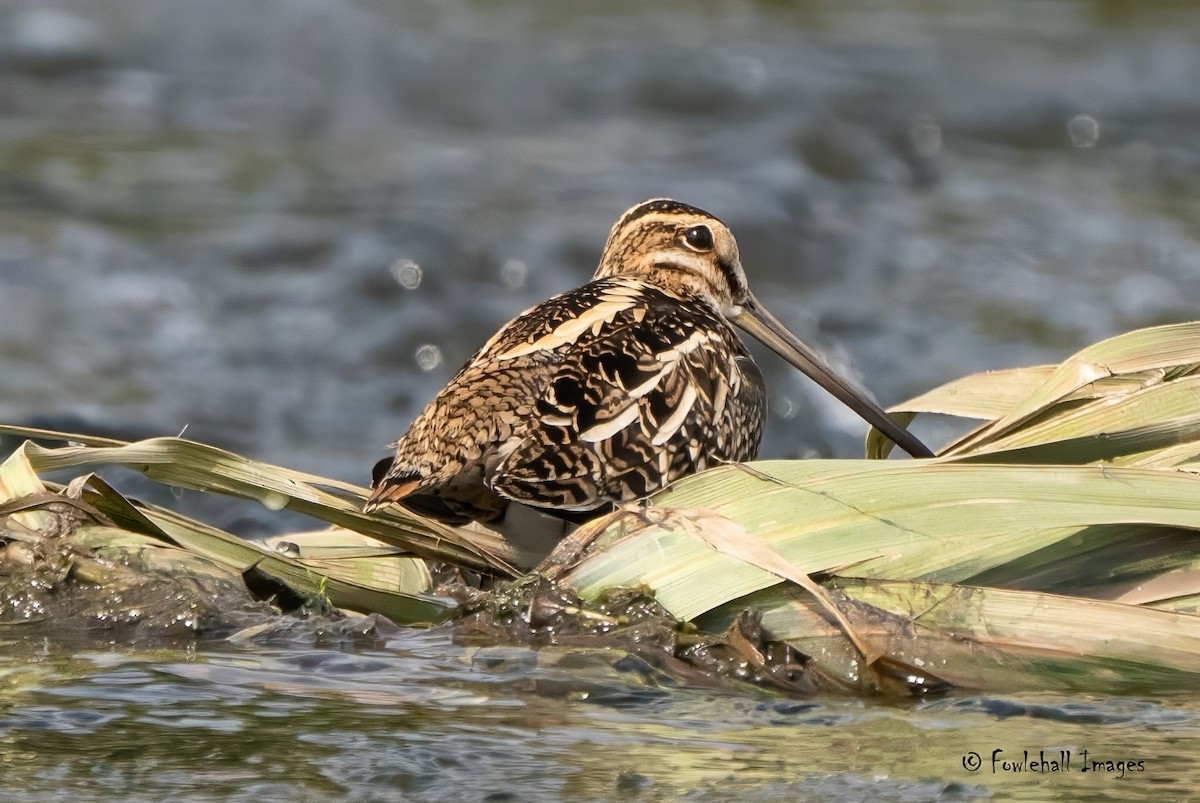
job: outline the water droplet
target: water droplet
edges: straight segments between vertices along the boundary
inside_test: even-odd
[[[290,500],[285,494],[269,491],[265,491],[258,500],[269,510],[274,511],[284,510]]]
[[[438,367],[442,361],[442,354],[440,348],[432,344],[424,344],[417,348],[415,354],[415,358],[419,367],[425,371],[431,371]]]
[[[1078,148],[1089,148],[1095,146],[1100,136],[1100,126],[1097,120],[1090,115],[1082,114],[1077,114],[1070,119],[1067,124],[1067,131],[1073,145]]]
[[[422,279],[422,269],[415,261],[405,258],[399,258],[392,263],[389,270],[395,279],[404,289],[413,290],[418,288]]]
[[[793,399],[787,396],[779,395],[776,399],[773,409],[775,413],[780,419],[787,420],[794,418],[798,411],[798,406]]]
[[[528,273],[528,267],[523,261],[515,259],[509,259],[502,264],[500,270],[500,276],[505,285],[511,289],[520,289],[526,284]]]
[[[297,558],[301,556],[301,551],[298,545],[293,542],[287,541],[281,541],[276,544],[275,549],[279,554]]]

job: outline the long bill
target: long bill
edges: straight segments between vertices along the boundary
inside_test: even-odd
[[[741,313],[732,319],[735,324],[770,348],[854,411],[913,457],[933,457],[934,453],[906,429],[898,425],[859,388],[846,378],[839,375],[820,356],[792,334],[754,298],[750,298],[742,307]]]

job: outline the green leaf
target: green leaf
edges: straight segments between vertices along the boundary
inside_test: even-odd
[[[397,545],[421,556],[509,576],[517,574],[510,561],[523,559],[501,536],[486,530],[469,531],[448,527],[395,506],[385,513],[365,514],[360,510],[366,497],[366,490],[349,484],[245,458],[228,451],[179,438],[163,437],[117,446],[69,446],[49,449],[30,441],[21,448],[36,472],[119,464],[140,471],[148,477],[173,486],[258,501],[271,510],[289,509]],[[0,426],[0,434],[21,434],[27,429]]]
[[[879,650],[927,668],[958,687],[1000,690],[1029,686],[1084,690],[1092,693],[1195,688],[1200,679],[1200,616],[1095,600],[1034,592],[916,582],[838,579],[828,585],[850,599],[842,606],[859,636]],[[747,605],[761,612],[763,624],[774,636],[788,641],[811,658],[817,666],[838,676],[853,677],[858,671],[856,657],[813,599],[795,586],[778,586],[714,609],[696,622],[706,629],[719,632]]]
[[[1154,452],[1186,442],[1199,442],[1200,414],[1194,401],[1200,388],[1200,321],[1132,331],[1085,348],[1056,367],[1046,366],[978,374],[956,380],[888,410],[890,414],[911,422],[919,413],[934,413],[990,420],[940,451],[941,455],[993,461],[1074,463],[1125,459],[1136,454],[1138,462],[1152,462]],[[892,446],[876,430],[868,432],[867,457],[886,457]]]
[[[684,480],[656,497],[654,507],[700,510],[744,528],[807,573],[836,573],[844,576],[959,582],[1068,538],[1089,526],[1132,524],[1200,529],[1200,476],[1148,469],[1083,466],[1010,466],[952,463],[813,460],[751,463],[752,471],[727,466]],[[724,602],[779,581],[773,574],[718,554],[681,530],[671,530],[669,513],[662,526],[634,527],[635,537],[617,535],[633,525],[623,519],[610,527],[611,546],[585,560],[571,574],[571,582],[587,597],[608,586],[649,584],[672,613],[685,620]]]
[[[1172,605],[1200,592],[1200,475],[1143,468],[967,464],[950,461],[813,461],[768,462],[716,469],[684,480],[656,497],[644,520],[621,513],[606,521],[592,548],[564,576],[587,599],[610,587],[647,584],[673,616],[705,625],[744,607],[761,608],[765,588],[794,589],[774,561],[758,557],[764,545],[804,575],[837,575],[835,586],[860,581],[919,584],[924,588],[992,584],[1009,586],[984,598],[1036,606],[1050,587],[1118,598],[1146,580],[1171,573],[1185,581],[1163,586],[1157,599],[1145,594],[1142,602],[1164,601]],[[1145,644],[1135,640],[1116,654],[1102,650],[1109,637],[1103,620],[1094,620],[1082,633],[1075,620],[1042,622],[1044,639],[1036,649],[1062,653],[1054,661],[1085,655],[1120,661],[1136,659]],[[1147,617],[1168,616],[1182,628],[1175,656],[1162,666],[1181,671],[1200,666],[1192,620],[1157,611],[1132,617],[1129,632]],[[850,608],[837,608],[852,624],[834,633],[844,643],[846,631],[872,645],[871,629],[860,630]],[[1021,641],[986,641],[988,649],[1028,651],[1036,647]],[[1113,613],[1132,606],[1092,607],[1089,599],[1079,610]],[[970,619],[970,608],[961,615],[976,628],[990,628],[990,618]],[[937,637],[953,638],[962,633],[948,626]],[[873,643],[888,655],[886,637],[881,634]],[[898,618],[883,633],[907,626]],[[835,664],[827,668],[844,675],[849,669]],[[829,613],[819,616],[829,636]],[[738,539],[760,546],[742,548]],[[842,662],[857,660],[847,652]]]

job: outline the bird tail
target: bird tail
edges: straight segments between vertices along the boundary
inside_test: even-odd
[[[377,463],[373,471],[372,492],[363,506],[364,512],[374,512],[389,504],[399,503],[422,487],[422,477],[414,471],[394,472],[391,457]]]

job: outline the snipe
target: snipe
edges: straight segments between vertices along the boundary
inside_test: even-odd
[[[730,324],[737,325],[795,365],[913,456],[931,456],[930,451],[783,327],[750,293],[733,235],[719,219],[697,208],[665,198],[633,206],[614,224],[593,281],[530,308],[496,333],[422,412],[396,446],[395,457],[377,465],[367,512],[394,502],[448,522],[495,520],[512,500],[566,514],[585,513],[650,494],[674,480],[718,463],[750,461],[757,455],[764,422],[765,396],[761,374]]]

